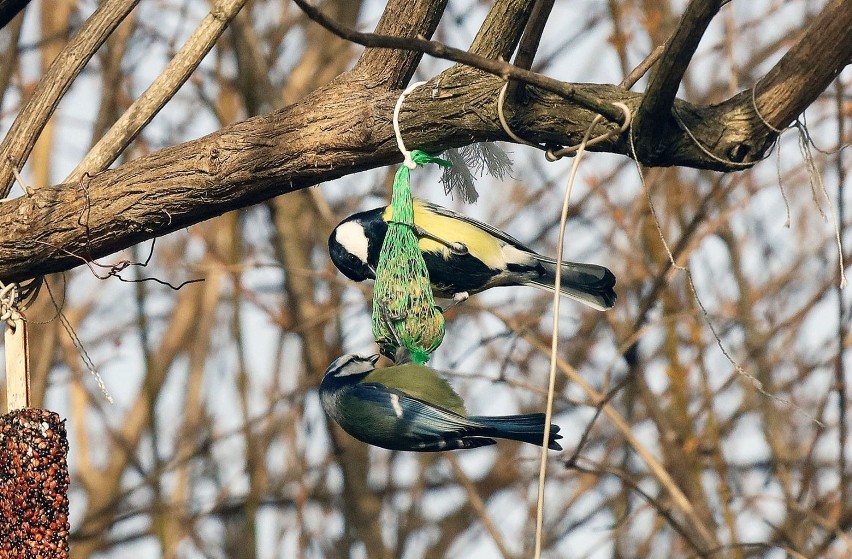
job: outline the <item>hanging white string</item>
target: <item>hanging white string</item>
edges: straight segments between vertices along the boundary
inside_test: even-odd
[[[619,102],[613,104],[624,111],[624,122],[618,130],[610,130],[590,140],[592,129],[605,117],[597,115],[587,129],[582,140],[579,144],[554,151],[541,145],[530,142],[520,137],[512,131],[504,114],[504,105],[508,82],[500,90],[497,100],[497,112],[499,121],[505,133],[516,142],[545,150],[548,161],[555,161],[566,155],[576,152],[576,156],[572,164],[561,212],[556,264],[556,274],[554,288],[554,301],[549,379],[538,489],[536,515],[535,546],[534,559],[540,559],[542,551],[544,496],[547,466],[547,454],[551,428],[558,351],[561,274],[565,230],[570,197],[579,164],[587,146],[602,142],[627,130],[632,123],[632,114],[628,106]]]
[[[751,89],[751,99],[754,112],[762,123],[773,132],[779,135],[778,160],[777,166],[779,185],[786,209],[787,214],[785,226],[790,228],[790,212],[789,203],[781,181],[780,160],[780,135],[785,131],[791,128],[796,128],[798,132],[798,139],[800,152],[804,161],[809,179],[815,205],[822,216],[826,218],[825,214],[819,201],[818,190],[822,193],[828,204],[834,228],[835,241],[837,246],[840,281],[839,282],[840,289],[844,289],[848,283],[845,274],[844,252],[840,230],[840,224],[831,199],[822,180],[820,173],[816,168],[810,148],[809,137],[805,125],[798,119],[791,125],[783,129],[778,129],[766,120],[758,108],[756,98],[756,92],[759,81]]]
[[[559,335],[559,313],[561,296],[560,292],[561,284],[561,269],[563,260],[564,238],[571,193],[578,169],[593,129],[598,122],[603,119],[602,115],[597,115],[585,132],[583,139],[576,148],[576,155],[572,163],[560,216],[560,224],[556,260],[556,273],[554,287],[553,317],[548,392],[542,448],[537,500],[536,519],[535,546],[534,559],[540,559],[542,551],[543,520],[544,506],[544,495],[547,467],[547,456],[553,411]],[[633,116],[627,106],[621,103],[616,103],[625,113],[625,120],[624,129],[629,128]]]
[[[624,132],[630,127],[632,120],[632,114],[628,106],[622,102],[613,102],[612,105],[621,109],[624,115],[624,121],[618,130],[609,130],[597,136],[586,141],[584,149],[603,142]],[[546,152],[546,159],[552,162],[579,151],[581,143],[577,145],[564,147],[556,150],[550,148]],[[599,114],[590,126],[592,127],[603,117]]]
[[[418,87],[428,82],[420,81],[409,85],[400,95],[395,105],[392,121],[398,148],[405,158],[403,163],[408,169],[412,170],[416,168],[416,163],[412,160],[411,151],[407,150],[403,141],[399,124],[399,115],[405,97]]]
[[[499,91],[497,101],[497,109],[498,119],[504,132],[517,143],[528,145],[539,149],[546,150],[544,146],[526,140],[517,135],[510,127],[504,113],[504,107],[505,97],[509,83],[507,80]]]
[[[845,274],[844,253],[840,231],[840,223],[832,201],[814,161],[808,140],[808,134],[803,124],[797,120],[794,126],[797,130],[799,147],[810,181],[814,201],[824,219],[827,219],[819,201],[818,191],[822,193],[828,205],[829,212],[833,224],[835,240],[837,248],[840,280],[839,285],[840,289],[844,289],[848,283]]]

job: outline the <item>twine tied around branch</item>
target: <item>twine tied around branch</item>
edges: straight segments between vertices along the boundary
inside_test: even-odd
[[[508,80],[500,89],[497,100],[497,111],[498,119],[504,132],[516,142],[540,149],[545,151],[545,157],[550,162],[554,162],[564,157],[578,152],[586,148],[600,143],[622,134],[630,127],[633,115],[630,109],[625,103],[613,101],[612,105],[622,110],[624,117],[624,121],[618,129],[609,130],[598,136],[590,138],[572,146],[563,147],[555,149],[529,141],[519,136],[512,130],[504,113],[505,98],[509,84]],[[593,128],[604,117],[598,114],[589,128]]]

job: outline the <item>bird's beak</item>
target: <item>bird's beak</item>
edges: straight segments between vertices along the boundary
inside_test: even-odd
[[[376,268],[369,264],[367,264],[368,269],[369,269],[372,274],[374,280],[376,277]]]
[[[375,365],[381,356],[381,354],[375,354],[371,356],[367,359],[374,365]]]

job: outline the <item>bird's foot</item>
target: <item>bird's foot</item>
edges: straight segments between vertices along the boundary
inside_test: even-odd
[[[452,303],[441,311],[445,313],[455,307],[461,303],[465,302],[470,296],[469,292],[461,292],[455,293],[452,297]]]
[[[453,295],[453,300],[455,304],[458,304],[463,302],[467,300],[470,296],[469,292],[465,291],[466,292],[460,292]]]

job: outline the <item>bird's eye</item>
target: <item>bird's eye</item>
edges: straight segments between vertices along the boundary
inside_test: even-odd
[[[360,259],[355,254],[349,253],[348,252],[347,257],[347,258],[351,263],[356,264],[360,263]]]

